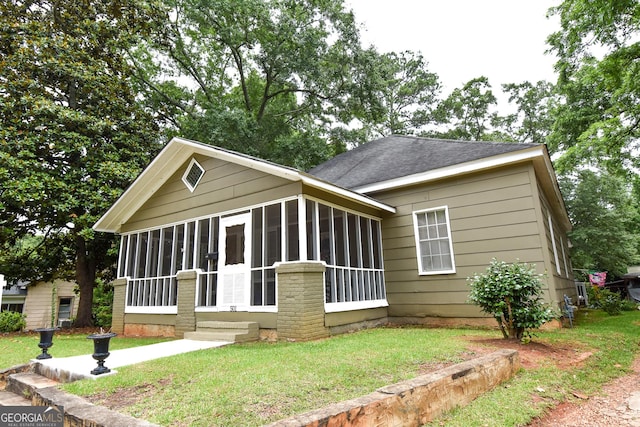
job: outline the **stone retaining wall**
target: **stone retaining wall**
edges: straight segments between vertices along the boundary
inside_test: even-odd
[[[480,395],[514,376],[520,368],[519,354],[514,350],[500,350],[489,355],[458,364],[409,380],[383,387],[368,395],[339,403],[273,423],[271,427],[298,427],[305,426],[312,427],[387,426],[391,427],[420,426],[431,421],[440,415],[458,406],[465,406]]]

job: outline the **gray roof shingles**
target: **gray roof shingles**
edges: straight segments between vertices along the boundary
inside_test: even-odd
[[[538,146],[536,144],[444,140],[394,135],[369,142],[339,155],[312,169],[307,173],[339,186],[351,189],[360,187],[467,162]]]

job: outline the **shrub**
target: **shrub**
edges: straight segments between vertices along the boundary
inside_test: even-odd
[[[522,339],[525,334],[530,336],[530,330],[537,328],[555,317],[553,310],[546,305],[541,297],[542,291],[541,274],[535,273],[535,265],[517,262],[510,264],[493,259],[484,274],[477,274],[467,279],[471,287],[470,300],[481,307],[483,312],[490,314],[496,319],[505,338]]]
[[[111,326],[112,321],[113,299],[113,286],[110,284],[106,284],[99,280],[93,291],[93,307],[92,307],[94,322],[95,326],[107,329]]]
[[[610,290],[605,288],[601,288],[597,286],[589,286],[587,290],[589,301],[589,307],[596,309],[601,309],[610,315],[618,315],[623,311],[628,311],[636,309],[637,305],[631,301],[622,299],[619,293]]]
[[[20,331],[26,327],[26,322],[23,314],[16,312],[6,311],[0,313],[0,332],[15,332]]]

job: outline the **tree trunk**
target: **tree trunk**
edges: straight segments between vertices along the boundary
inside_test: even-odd
[[[76,236],[76,278],[80,291],[80,295],[77,315],[74,324],[77,327],[87,327],[93,325],[92,311],[93,295],[93,290],[95,282],[96,270],[96,264],[94,259],[88,252],[86,242],[81,236]]]

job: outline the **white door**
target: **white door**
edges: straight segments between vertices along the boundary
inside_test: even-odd
[[[218,268],[219,272],[219,283],[221,288],[219,305],[232,311],[242,308],[247,309],[249,298],[250,270],[250,246],[251,242],[250,233],[251,214],[247,213],[222,218],[220,219],[219,252]]]

